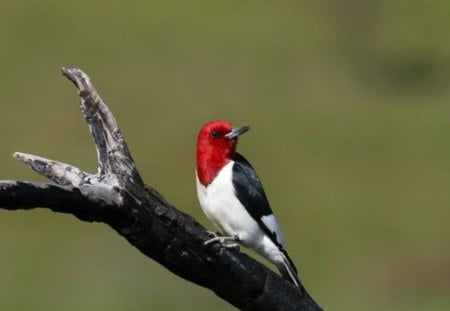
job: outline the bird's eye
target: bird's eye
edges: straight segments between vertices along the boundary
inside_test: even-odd
[[[211,132],[211,136],[213,139],[217,139],[220,135],[221,134],[217,131],[213,131]]]

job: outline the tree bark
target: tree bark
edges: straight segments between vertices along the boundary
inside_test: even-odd
[[[49,179],[52,183],[42,183],[19,181],[0,181],[0,208],[11,210],[30,209],[40,207],[50,209],[55,212],[71,214],[83,221],[106,223],[145,255],[159,263],[177,275],[199,285],[210,289],[223,299],[242,310],[322,310],[307,293],[299,290],[257,261],[235,250],[225,248],[218,244],[202,246],[209,236],[205,228],[188,215],[178,210],[153,188],[144,184],[140,176],[115,119],[111,112],[92,84],[89,77],[80,69],[72,68],[63,68],[63,74],[76,85],[81,101],[81,109],[91,132],[97,150],[98,172],[93,175],[71,165],[33,155],[22,153],[14,153],[15,158],[28,164],[33,170]]]

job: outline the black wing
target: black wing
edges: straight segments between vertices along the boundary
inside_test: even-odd
[[[233,160],[235,161],[233,168],[233,183],[236,195],[241,203],[246,207],[249,213],[258,223],[262,229],[271,239],[275,244],[281,248],[284,247],[281,245],[282,237],[277,235],[277,231],[281,236],[280,230],[277,225],[276,228],[270,228],[262,221],[262,217],[272,215],[273,213],[271,209],[265,193],[259,178],[251,165],[243,156],[238,153],[236,153]]]

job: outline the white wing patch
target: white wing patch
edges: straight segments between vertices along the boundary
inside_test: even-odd
[[[284,246],[284,239],[280,228],[278,224],[274,215],[272,214],[273,215],[263,216],[261,219],[261,220],[264,224],[270,231],[276,235],[277,242],[282,246]]]

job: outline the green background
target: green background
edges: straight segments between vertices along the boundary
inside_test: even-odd
[[[197,204],[194,178],[196,133],[210,119],[226,119],[237,125],[252,125],[252,130],[241,138],[239,149],[256,167],[286,238],[287,247],[313,297],[327,310],[450,310],[450,30],[450,5],[448,1],[233,1],[65,1],[0,1],[0,179],[44,180],[10,156],[15,151],[27,152],[71,163],[89,171],[96,171],[96,155],[89,133],[79,111],[75,87],[60,74],[60,66],[78,66],[87,72],[114,112],[143,177],[177,207],[211,228]],[[82,223],[73,217],[44,210],[10,212],[0,209],[0,310],[234,310],[211,292],[180,279],[141,254],[104,224]]]

